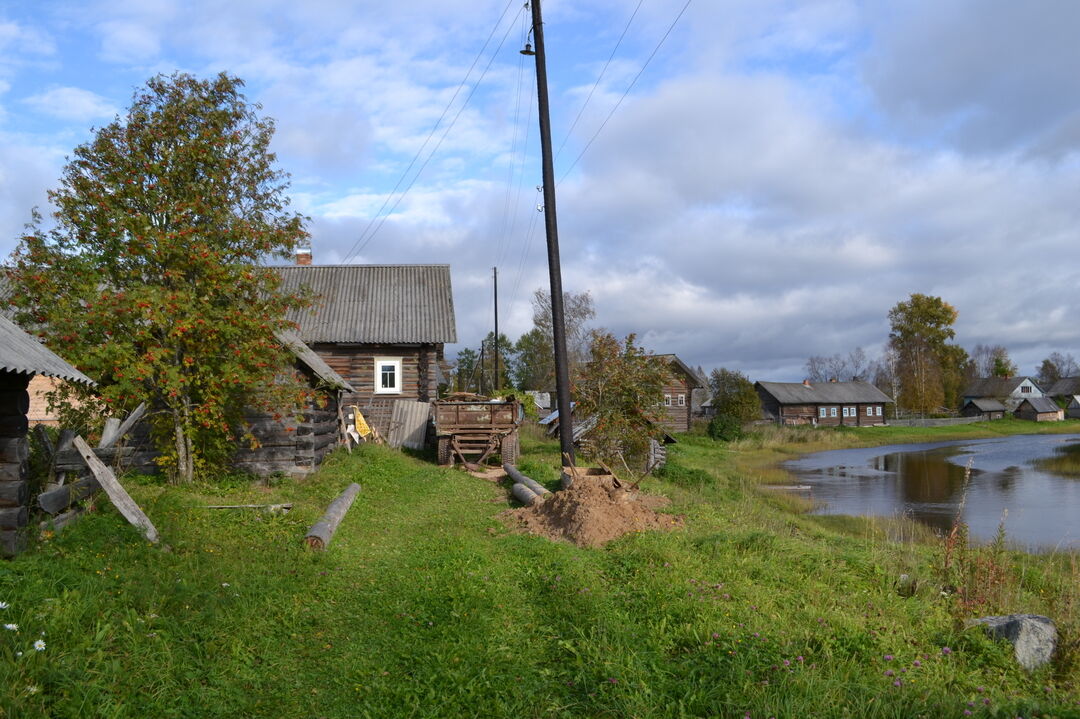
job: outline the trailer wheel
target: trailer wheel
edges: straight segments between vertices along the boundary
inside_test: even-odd
[[[439,466],[447,466],[452,467],[454,463],[453,456],[451,450],[450,437],[439,437],[437,443],[437,461]]]
[[[501,439],[500,452],[503,464],[516,464],[519,458],[519,441],[517,433],[515,432]]]

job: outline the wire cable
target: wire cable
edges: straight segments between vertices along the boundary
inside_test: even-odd
[[[366,246],[365,238],[369,239],[368,234],[374,224],[386,208],[390,201],[412,169],[433,137],[471,75],[515,0],[508,0],[507,4],[477,54],[461,82],[456,89],[434,125],[391,191],[384,200],[382,205],[376,213],[369,221],[350,250],[345,256],[343,263],[347,264],[350,258],[359,252],[358,246],[362,249],[361,242]]]
[[[639,71],[635,76],[605,119],[575,159],[559,178],[559,182],[563,181],[578,163],[605,127],[651,62],[674,28],[691,4],[693,0],[686,0],[686,2],[657,44]]]

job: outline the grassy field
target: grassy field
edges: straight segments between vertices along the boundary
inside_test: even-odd
[[[597,550],[516,534],[497,517],[509,505],[505,488],[379,446],[333,457],[316,477],[300,483],[179,488],[127,481],[128,488],[162,533],[162,546],[150,546],[108,506],[0,568],[0,621],[19,628],[0,630],[0,715],[11,717],[913,717],[1080,717],[1076,555],[1018,555],[1000,547],[972,548],[953,541],[949,569],[942,568],[945,543],[891,523],[799,515],[797,502],[757,487],[783,478],[772,466],[791,453],[827,448],[1016,431],[1017,422],[934,430],[772,431],[725,446],[700,437],[683,437],[663,478],[645,481],[644,490],[671,497],[670,512],[686,516],[685,530],[630,535]],[[1053,667],[1030,674],[1015,667],[1009,648],[963,627],[963,617],[1008,611],[1044,612],[1059,621],[1063,646]],[[331,499],[353,480],[363,489],[326,554],[307,551],[301,538]],[[557,445],[526,441],[522,469],[555,488]],[[295,509],[285,516],[203,508],[207,503],[292,502]],[[896,590],[900,573],[913,577],[912,592]]]

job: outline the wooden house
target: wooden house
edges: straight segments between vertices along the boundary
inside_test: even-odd
[[[446,343],[457,342],[449,265],[299,265],[279,267],[284,290],[292,291],[307,286],[315,296],[315,306],[291,315],[302,341],[352,387],[341,398],[344,405],[357,405],[367,421],[385,435],[389,433],[394,400],[433,401],[436,397]]]
[[[963,392],[961,403],[962,408],[969,400],[982,399],[996,399],[1002,403],[1008,411],[1014,412],[1022,401],[1029,398],[1040,398],[1044,396],[1044,392],[1031,377],[990,377],[976,379],[969,383]]]
[[[1004,404],[999,400],[992,398],[976,398],[965,401],[961,410],[961,415],[967,417],[978,417],[983,420],[995,420],[1004,418],[1007,410]]]
[[[1055,381],[1045,393],[1045,396],[1067,403],[1075,396],[1080,395],[1080,377],[1062,377]]]
[[[805,381],[801,383],[756,382],[754,386],[760,398],[764,417],[781,425],[858,426],[882,425],[886,423],[885,405],[894,401],[873,385],[865,382],[836,382],[814,383]]]
[[[30,407],[30,397],[27,388],[32,377],[38,375],[59,378],[69,381],[93,384],[91,380],[5,317],[0,316],[0,553],[7,555],[17,553],[24,535],[20,531],[28,524],[29,510],[28,460],[29,454],[27,413]]]
[[[1060,421],[1064,419],[1064,411],[1051,399],[1047,397],[1024,398],[1013,412],[1017,418],[1038,422],[1053,421]]]
[[[707,385],[700,376],[674,354],[655,355],[659,359],[668,363],[670,370],[663,389],[666,420],[662,422],[664,429],[670,432],[685,432],[690,430],[693,417],[692,408],[694,391],[704,389]]]
[[[1072,395],[1069,399],[1065,412],[1065,416],[1070,419],[1080,419],[1080,394],[1076,395]]]

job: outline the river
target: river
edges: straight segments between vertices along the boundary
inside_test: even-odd
[[[974,540],[992,540],[1006,511],[1005,530],[1009,543],[1034,550],[1080,549],[1080,435],[1017,435],[1006,437],[921,444],[907,444],[814,453],[782,464],[801,484],[809,485],[819,513],[870,516],[897,516],[906,515],[943,532],[950,529],[959,510]],[[964,482],[965,467],[971,462],[970,480]]]

